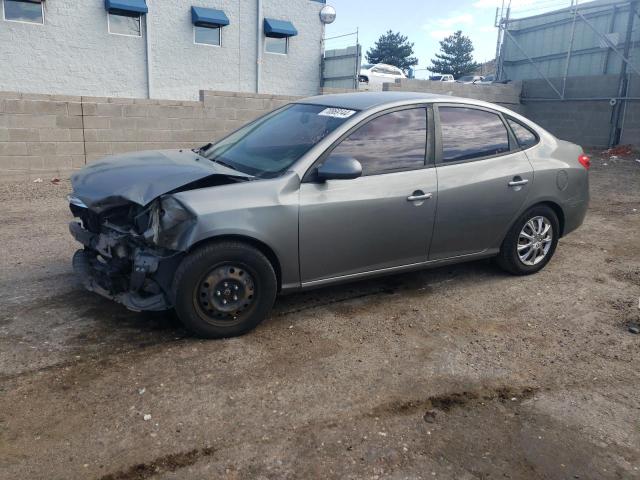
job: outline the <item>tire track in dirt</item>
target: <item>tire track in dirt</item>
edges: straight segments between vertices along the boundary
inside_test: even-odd
[[[134,465],[125,470],[102,476],[99,480],[145,480],[162,473],[175,472],[180,469],[190,466],[194,464],[203,458],[210,457],[216,452],[212,447],[204,447],[206,448],[194,449],[184,452],[173,453],[159,457],[149,462]]]

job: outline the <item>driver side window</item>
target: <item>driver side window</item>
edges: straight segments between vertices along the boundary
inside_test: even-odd
[[[427,108],[415,108],[384,114],[374,119],[359,128],[345,139],[332,151],[332,155],[342,155],[354,158],[362,164],[363,176],[418,169],[425,167],[427,128]]]

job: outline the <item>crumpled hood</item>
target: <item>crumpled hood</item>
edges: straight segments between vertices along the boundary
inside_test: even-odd
[[[147,151],[130,153],[108,157],[87,166],[72,175],[73,196],[81,201],[88,207],[98,212],[116,206],[131,202],[144,206],[160,196],[188,184],[211,176],[218,175],[250,178],[252,177],[213,162],[189,150],[167,150],[165,151]]]

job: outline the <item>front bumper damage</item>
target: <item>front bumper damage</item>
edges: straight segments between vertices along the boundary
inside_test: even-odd
[[[72,262],[74,270],[87,290],[98,294],[123,305],[130,310],[135,311],[163,311],[172,308],[172,304],[164,293],[159,293],[143,296],[134,290],[120,293],[115,293],[111,290],[103,287],[99,279],[105,271],[96,267],[97,258],[86,250],[79,250],[74,254]]]
[[[79,221],[72,221],[69,225],[70,234],[85,247],[75,253],[73,259],[73,268],[86,289],[123,305],[132,311],[163,311],[174,307],[171,292],[171,283],[175,269],[183,257],[183,252],[157,248],[146,245],[138,238],[129,233],[103,228],[97,233],[89,231]]]
[[[73,265],[87,289],[120,303],[133,310],[164,310],[173,307],[172,281],[175,270],[193,244],[192,237],[197,228],[197,214],[172,195],[187,190],[215,187],[248,181],[252,177],[211,161],[190,150],[131,152],[96,161],[73,174],[71,180],[73,190],[68,198],[71,212],[76,219],[70,225],[71,235],[85,247],[74,255]]]

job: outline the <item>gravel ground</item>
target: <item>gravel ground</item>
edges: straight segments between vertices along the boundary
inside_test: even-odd
[[[628,333],[628,323],[640,320],[640,165],[634,158],[602,159],[595,156],[592,171],[592,206],[583,228],[561,240],[555,258],[542,273],[526,278],[510,277],[486,261],[397,276],[280,298],[271,317],[257,330],[241,338],[219,341],[194,340],[169,316],[132,313],[81,289],[70,271],[70,257],[76,248],[67,231],[66,179],[59,184],[26,182],[0,184],[0,443],[0,479],[124,479],[279,478],[623,479],[640,478],[640,336]]]

